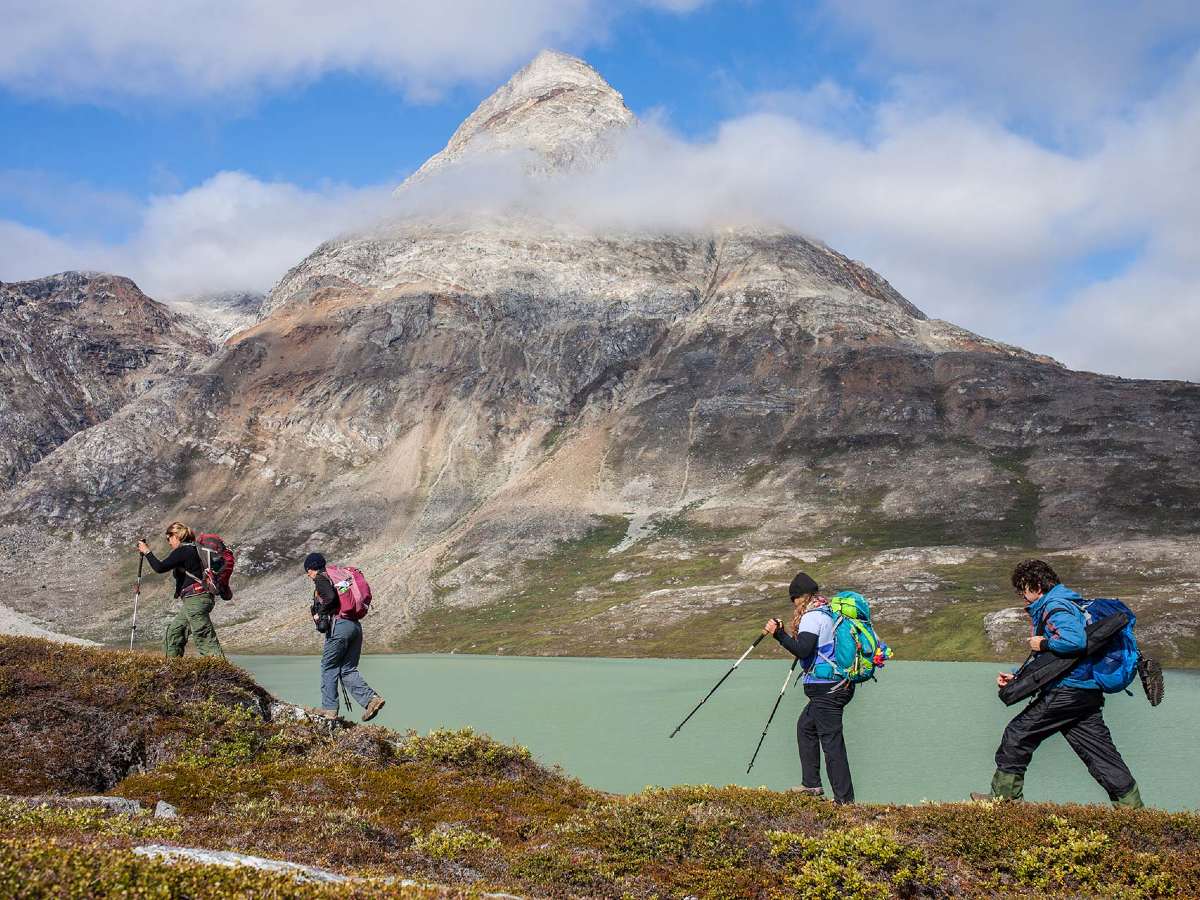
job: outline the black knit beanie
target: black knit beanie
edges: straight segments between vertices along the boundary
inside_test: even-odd
[[[789,598],[794,599],[798,597],[811,594],[815,594],[819,592],[819,586],[810,576],[803,572],[799,572],[790,583],[789,590]]]
[[[307,555],[304,560],[303,565],[305,571],[314,570],[320,571],[325,569],[327,564],[326,560],[322,554],[314,552]]]

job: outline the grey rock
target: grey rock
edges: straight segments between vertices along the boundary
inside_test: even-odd
[[[1023,607],[1010,607],[986,614],[984,618],[983,627],[989,641],[997,653],[1001,653],[1022,638],[1028,636],[1029,617]]]
[[[160,799],[155,806],[154,816],[160,818],[177,818],[179,815],[177,809],[172,805]]]
[[[5,799],[16,802],[21,802],[33,807],[45,807],[67,809],[103,809],[119,815],[141,815],[145,810],[138,801],[126,798],[103,795],[81,796],[70,797],[57,795],[16,796],[6,795]]]
[[[133,848],[135,854],[172,863],[179,862],[188,862],[234,868],[244,867],[290,875],[303,882],[328,883],[345,883],[351,879],[334,872],[282,860],[276,860],[228,851],[158,845],[145,845]]]
[[[162,302],[187,320],[196,330],[217,346],[233,335],[257,322],[265,295],[259,292],[245,291],[231,291],[167,298]]]

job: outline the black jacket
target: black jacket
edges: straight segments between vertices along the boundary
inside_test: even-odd
[[[164,559],[160,561],[152,552],[147,552],[145,556],[147,562],[154,572],[161,574],[173,570],[176,583],[174,597],[178,598],[182,595],[202,592],[197,580],[202,578],[204,569],[200,556],[195,544],[187,543],[176,548]]]

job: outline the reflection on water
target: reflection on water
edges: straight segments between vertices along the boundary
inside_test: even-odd
[[[579,659],[430,655],[365,656],[361,668],[368,681],[389,699],[377,722],[395,729],[471,726],[498,739],[526,744],[544,763],[557,764],[590,785],[618,793],[681,783],[765,785],[778,790],[800,783],[794,730],[804,693],[790,686],[750,776],[745,770],[789,663],[781,659],[745,661],[673,740],[667,735],[728,669],[732,661]],[[993,756],[1005,723],[1022,707],[1005,708],[996,697],[994,664],[893,661],[876,682],[861,686],[844,719],[857,797],[861,802],[909,802],[965,799],[971,790],[987,790],[993,770]],[[1200,708],[1200,673],[1173,671],[1167,674],[1167,700],[1152,710],[1135,681],[1135,696],[1109,696],[1105,718],[1149,805],[1174,810],[1200,808],[1200,784],[1195,759]],[[1040,748],[1026,778],[1026,799],[1065,802],[1108,802],[1060,736]],[[300,704],[319,705],[317,658],[250,656],[234,659],[277,696]]]

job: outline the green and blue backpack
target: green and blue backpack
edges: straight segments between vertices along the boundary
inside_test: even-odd
[[[831,676],[854,684],[875,679],[876,670],[883,667],[887,659],[892,658],[893,652],[877,635],[872,624],[869,603],[860,593],[843,590],[829,599],[828,606],[820,608],[833,619],[834,651],[832,659],[818,653],[818,661],[814,668],[829,669]],[[824,676],[824,671],[816,674]]]

